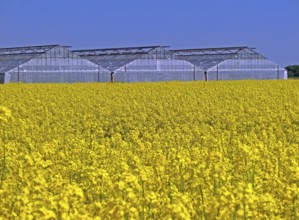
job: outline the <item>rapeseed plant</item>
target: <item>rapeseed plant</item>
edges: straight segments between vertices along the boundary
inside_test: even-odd
[[[0,219],[295,219],[299,218],[299,81],[281,81],[186,82],[156,83],[116,84],[9,84],[0,86]]]

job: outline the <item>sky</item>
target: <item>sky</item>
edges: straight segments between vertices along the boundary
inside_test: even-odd
[[[0,48],[11,47],[57,44],[71,46],[75,49],[103,48],[158,45],[169,46],[174,49],[217,47],[246,46],[257,48],[256,50],[283,67],[289,65],[299,64],[299,0],[0,0]]]

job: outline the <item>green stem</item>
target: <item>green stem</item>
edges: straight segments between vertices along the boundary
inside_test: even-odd
[[[203,193],[202,187],[200,184],[200,189],[201,199],[203,210],[203,215],[204,219],[206,219],[205,214],[205,205]]]
[[[4,128],[3,131],[3,153],[2,166],[1,177],[0,188],[1,188],[5,177],[6,171],[6,149],[7,151],[6,147],[5,132]]]

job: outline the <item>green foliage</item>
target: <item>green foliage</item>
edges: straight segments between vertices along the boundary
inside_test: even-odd
[[[288,72],[288,77],[299,77],[299,65],[291,65],[284,68],[286,68]]]

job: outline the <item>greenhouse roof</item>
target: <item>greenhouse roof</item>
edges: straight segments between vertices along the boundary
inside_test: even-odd
[[[254,51],[255,48],[251,48],[246,46],[241,46],[239,47],[232,47],[210,48],[205,48],[189,49],[185,49],[169,50],[172,52],[180,59],[183,59],[204,70],[206,70],[212,67],[217,65],[225,60],[238,58],[243,59],[262,59],[266,58]]]
[[[256,49],[254,48],[250,48],[246,46],[243,46],[239,47],[230,47],[212,48],[203,48],[189,49],[185,49],[169,50],[179,55],[211,55],[230,54],[235,54],[244,49]]]
[[[56,47],[64,47],[66,48],[68,46],[52,45],[44,45],[42,46],[36,46],[20,47],[4,48],[0,48],[0,73],[2,73],[10,70],[17,67],[22,64],[27,62],[37,57],[51,49],[52,49]]]
[[[158,48],[167,48],[167,46],[146,46],[142,47],[131,47],[113,48],[96,49],[78,50],[73,50],[74,53],[81,56],[91,56],[110,55],[116,55],[135,54],[146,54]]]
[[[94,63],[105,69],[110,71],[114,71],[132,62],[137,59],[133,59],[117,60],[101,60],[93,59],[89,57],[88,60],[89,60]]]
[[[169,46],[143,46],[141,47],[133,47],[111,48],[98,49],[76,50],[72,50],[75,54],[87,59],[106,69],[110,71],[114,71],[138,59],[146,59],[147,55],[155,53],[155,52],[160,53],[159,49],[163,50]]]
[[[245,46],[231,47],[209,48],[181,49],[171,50],[167,49],[169,46],[161,46],[158,45],[154,46],[128,47],[114,48],[92,49],[76,50],[72,50],[73,54],[89,60],[90,61],[109,71],[114,71],[125,66],[134,61],[140,59],[178,59],[187,61],[200,68],[201,69],[206,70],[228,59],[266,59],[262,55],[258,53],[252,48]],[[56,47],[61,47],[68,48],[68,46],[63,46],[57,44],[53,45],[33,46],[26,47],[0,48],[0,73],[14,68]]]
[[[0,56],[3,55],[11,55],[28,54],[39,54],[44,53],[49,50],[55,47],[61,46],[61,45],[44,45],[42,46],[34,46],[22,47],[4,48],[0,48]],[[63,47],[69,47],[67,46],[62,46]]]

